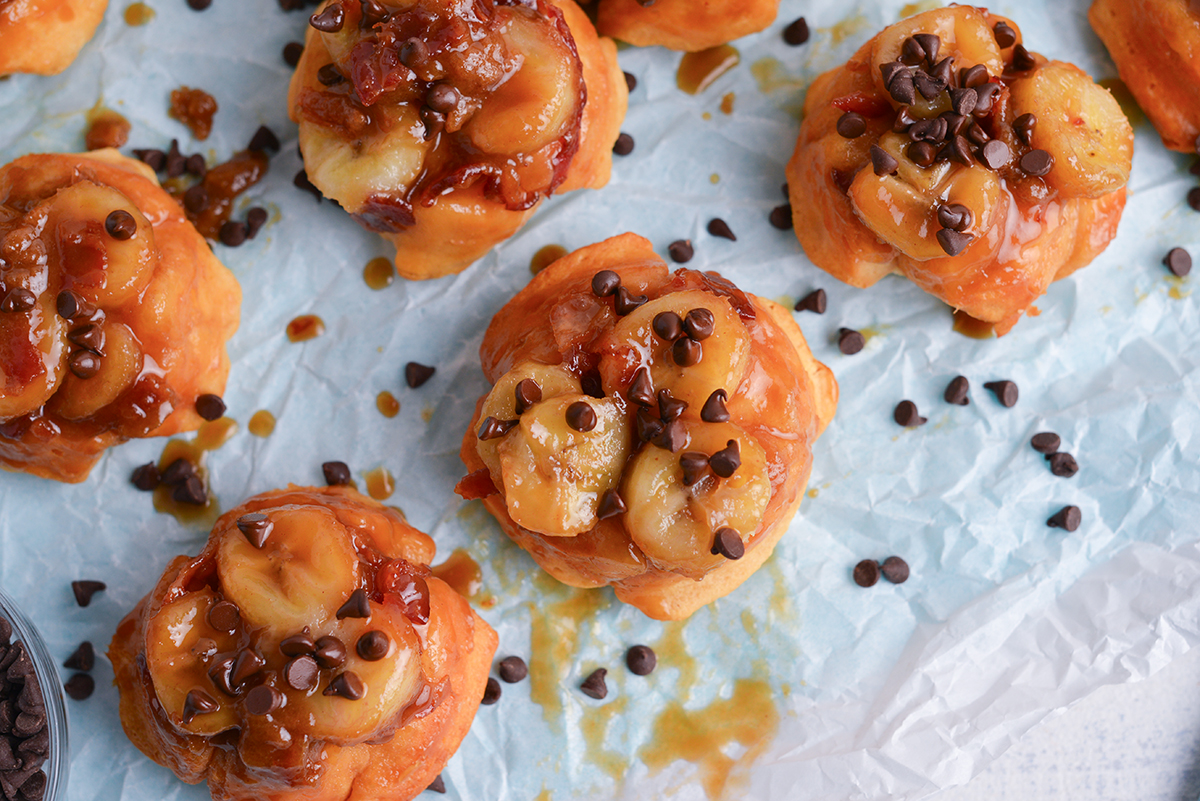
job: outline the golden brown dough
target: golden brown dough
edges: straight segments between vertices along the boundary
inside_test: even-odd
[[[1117,67],[1121,78],[1160,134],[1167,148],[1186,153],[1197,153],[1200,143],[1200,5],[1194,0],[1095,0],[1089,11],[1089,19],[1095,32],[1105,44]]]
[[[436,547],[429,537],[408,525],[400,514],[346,487],[290,488],[258,495],[220,518],[198,557],[177,556],[156,586],[120,624],[109,650],[121,696],[120,715],[127,735],[140,750],[190,784],[207,780],[214,801],[408,801],[427,787],[461,743],[480,704],[497,641],[496,634],[451,587],[429,574]]]
[[[830,371],[814,359],[788,310],[744,292],[716,274],[681,269],[672,274],[643,237],[626,234],[574,251],[541,272],[493,318],[481,346],[482,368],[494,388],[481,400],[460,452],[470,474],[458,486],[463,497],[480,498],[512,539],[561,582],[580,587],[614,586],[617,597],[657,619],[679,619],[739,586],[768,557],[797,510],[809,476],[812,444],[833,416],[838,389]],[[618,278],[621,287],[608,295],[602,284]]]
[[[809,89],[800,134],[787,173],[795,231],[810,260],[830,274],[856,287],[868,287],[889,273],[899,273],[957,309],[1006,333],[1052,282],[1091,262],[1114,237],[1123,208],[1132,155],[1132,129],[1113,97],[1076,67],[1026,52],[1014,23],[980,9],[958,6],[923,13],[889,27],[864,45],[845,65],[820,76]],[[934,62],[913,47],[921,36],[937,54]]]
[[[612,40],[598,38],[589,20],[572,0],[531,0],[527,3],[420,0],[401,9],[387,3],[376,4],[387,13],[363,23],[360,3],[328,0],[315,17],[326,32],[311,28],[289,92],[290,113],[300,126],[300,142],[309,179],[369,229],[386,236],[396,247],[396,270],[407,278],[424,279],[461,271],[519,228],[546,195],[578,188],[598,188],[608,183],[613,146],[626,110],[627,89]],[[341,15],[341,24],[319,21]]]
[[[699,51],[763,30],[775,20],[780,0],[658,0],[644,4],[638,0],[599,0],[597,15],[597,29],[603,34],[637,46],[663,46],[674,50]]]
[[[50,75],[62,72],[73,62],[84,45],[91,39],[105,12],[108,0],[0,0],[0,76],[12,73],[27,73]]]
[[[225,345],[238,326],[241,295],[237,281],[215,256],[147,166],[109,149],[78,155],[28,155],[0,168],[0,466],[66,482],[81,482],[106,448],[131,438],[168,435],[197,428],[202,421],[194,408],[198,395],[222,393],[230,365]]]

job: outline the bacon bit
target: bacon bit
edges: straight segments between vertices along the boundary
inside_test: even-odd
[[[411,622],[417,625],[428,623],[430,614],[430,594],[425,578],[432,573],[427,565],[415,565],[402,559],[395,559],[384,565],[379,571],[376,578],[376,589],[383,594],[384,603],[397,607]]]
[[[865,117],[874,118],[881,117],[892,111],[892,105],[880,95],[857,92],[850,95],[842,96],[834,99],[831,104],[843,112],[855,112]]]
[[[498,493],[494,483],[487,468],[483,468],[469,474],[459,481],[454,491],[466,501],[482,499]]]

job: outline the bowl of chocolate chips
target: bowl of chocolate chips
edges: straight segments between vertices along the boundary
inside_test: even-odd
[[[66,796],[68,768],[68,726],[65,704],[56,666],[35,627],[10,598],[0,589],[0,799],[7,801],[54,801]]]

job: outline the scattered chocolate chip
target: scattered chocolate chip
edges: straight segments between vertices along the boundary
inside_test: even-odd
[[[721,527],[714,534],[714,540],[710,550],[713,555],[719,555],[729,560],[734,561],[743,557],[745,552],[745,546],[738,532],[730,527]]]
[[[83,607],[89,606],[94,595],[99,592],[106,590],[106,585],[103,581],[89,580],[78,580],[71,582],[71,588],[78,606]]]
[[[173,488],[171,494],[172,499],[180,503],[196,506],[205,506],[208,500],[206,488],[198,475],[190,475],[184,481]]]
[[[329,684],[323,692],[324,696],[335,696],[354,701],[361,700],[365,695],[366,688],[362,680],[353,671],[346,671],[332,679]]]
[[[636,412],[635,419],[638,436],[640,441],[647,441],[654,442],[663,432],[665,425],[658,415],[646,407],[639,407]]]
[[[903,400],[895,407],[893,415],[895,422],[900,425],[906,427],[915,427],[923,425],[927,422],[927,418],[920,416],[916,404],[909,400]]]
[[[697,341],[702,341],[711,336],[714,330],[715,318],[712,312],[708,308],[699,307],[689,311],[683,320],[683,328],[688,337]]]
[[[597,369],[593,369],[583,373],[580,377],[580,383],[581,389],[584,394],[597,399],[605,398],[606,394],[603,387],[603,381]]]
[[[969,166],[973,163],[972,150],[969,142],[963,135],[955,135],[953,138],[943,149],[949,159],[964,165]]]
[[[1002,49],[1010,47],[1016,44],[1017,38],[1016,32],[1006,21],[998,21],[993,28],[993,32],[997,45]]]
[[[425,790],[441,794],[446,794],[446,787],[442,775],[438,774]]]
[[[207,209],[209,205],[209,197],[204,185],[199,183],[190,187],[184,192],[183,199],[183,204],[186,212],[192,215],[198,215]]]
[[[627,86],[627,90],[631,93],[636,90],[638,83],[636,76],[626,71],[623,73]]]
[[[846,355],[853,355],[862,351],[865,346],[865,337],[859,332],[855,330],[847,328],[840,328],[838,333],[837,342],[838,347],[841,352]]]
[[[687,441],[687,436],[680,420],[674,420],[662,425],[661,431],[651,440],[655,446],[673,453],[679,452]]]
[[[71,329],[68,335],[68,340],[73,344],[102,357],[105,338],[104,332],[100,325],[94,323],[90,323],[79,327]]]
[[[1200,211],[1200,187],[1194,187],[1187,192],[1186,201],[1190,208],[1196,211]]]
[[[926,58],[926,54],[923,48],[917,40],[913,37],[909,37],[902,42],[901,54],[899,59],[901,63],[911,66],[919,65]]]
[[[235,658],[230,676],[231,683],[234,687],[238,687],[257,674],[266,666],[266,660],[252,649],[248,648],[239,652]]]
[[[445,82],[438,82],[431,87],[426,96],[426,102],[428,106],[439,113],[448,114],[456,109],[461,99],[461,95],[455,87]]]
[[[1046,456],[1052,473],[1057,476],[1068,478],[1073,476],[1079,471],[1079,466],[1076,460],[1071,454],[1063,452],[1057,452]]]
[[[217,603],[210,607],[206,618],[209,625],[218,632],[231,633],[235,632],[241,619],[239,608],[233,603],[226,600]]]
[[[1192,260],[1190,255],[1184,248],[1176,247],[1171,249],[1163,259],[1163,263],[1169,270],[1173,274],[1178,277],[1184,277],[1190,273],[1192,266]]]
[[[909,108],[906,106],[900,109],[897,113],[893,125],[893,132],[899,133],[903,133],[909,130],[918,120],[912,114]]]
[[[1077,530],[1081,522],[1081,510],[1077,507],[1072,505],[1068,505],[1059,510],[1047,520],[1047,526],[1052,527],[1061,528],[1069,532]]]
[[[187,0],[187,4],[192,10],[199,11],[203,11],[210,7],[212,0]]]
[[[221,397],[215,394],[207,393],[197,397],[195,404],[196,411],[202,418],[208,421],[213,421],[222,417],[225,413],[226,409],[226,405]]]
[[[822,289],[818,289],[811,292],[798,301],[794,307],[794,311],[810,311],[820,315],[825,313],[827,306],[827,297],[826,292]]]
[[[937,219],[942,228],[950,229],[961,232],[969,228],[973,222],[973,214],[969,208],[960,204],[940,204],[937,209]]]
[[[652,321],[652,328],[657,337],[665,341],[673,342],[684,335],[683,319],[676,313],[672,311],[666,311],[656,314]]]
[[[597,518],[601,520],[607,519],[624,513],[627,509],[626,505],[616,490],[610,489],[603,494],[598,505],[597,514]]]
[[[166,152],[156,149],[135,149],[133,152],[136,158],[151,167],[156,173],[164,170],[166,163]]]
[[[688,263],[694,256],[694,248],[689,240],[677,240],[668,245],[668,252],[672,260],[677,263]]]
[[[63,666],[69,669],[74,670],[87,672],[92,670],[95,664],[95,653],[93,645],[90,641],[84,641],[77,648],[64,662]]]
[[[933,100],[939,96],[946,88],[946,84],[936,79],[924,71],[917,71],[913,76],[913,82],[916,89],[925,100]]]
[[[502,437],[519,424],[519,420],[515,419],[509,420],[500,420],[489,416],[482,421],[477,435],[478,439],[485,441]]]
[[[92,676],[85,673],[74,673],[64,684],[64,688],[68,696],[74,700],[79,701],[85,700],[91,696],[95,689],[95,682]]]
[[[655,396],[647,368],[643,366],[636,370],[628,391],[628,396],[630,400],[642,406],[652,406],[655,402]],[[682,327],[682,321],[679,326]]]
[[[351,473],[347,464],[340,461],[329,461],[322,464],[322,470],[325,481],[328,486],[338,486],[349,485],[351,482]]]
[[[909,578],[910,572],[909,566],[905,560],[898,556],[890,556],[880,565],[880,572],[885,579],[894,584],[902,584]]]
[[[730,416],[726,406],[728,396],[725,389],[717,389],[712,392],[702,407],[700,415],[702,421],[710,423],[721,423],[728,422]]]
[[[1019,116],[1013,121],[1012,126],[1015,134],[1020,141],[1026,145],[1030,145],[1032,134],[1035,128],[1037,120],[1035,115],[1031,113],[1026,113]]]
[[[242,245],[248,237],[248,229],[246,225],[239,221],[230,220],[223,223],[219,230],[218,237],[220,242],[228,247],[238,247]]]
[[[737,440],[729,439],[725,448],[714,453],[708,460],[709,466],[716,475],[721,478],[730,478],[740,466],[740,449]]]
[[[371,614],[369,598],[365,590],[360,588],[353,591],[346,601],[340,606],[336,613],[336,618],[340,620],[346,618],[369,618]]]
[[[539,385],[532,379],[527,378],[519,382],[516,386],[514,391],[515,397],[515,412],[518,416],[522,414],[534,405],[542,400],[542,391]]]
[[[672,357],[676,365],[683,367],[693,366],[702,360],[702,343],[686,337],[676,340],[672,347]]]
[[[181,152],[179,148],[177,139],[173,139],[165,156],[165,170],[168,177],[174,178],[183,175],[186,170],[186,159]]]
[[[768,218],[771,225],[780,230],[791,230],[794,224],[791,203],[774,207],[770,213]]]
[[[524,660],[518,656],[509,656],[499,662],[498,671],[501,679],[505,682],[511,684],[519,682],[525,679],[528,674],[528,667]]]
[[[489,677],[487,680],[483,696],[480,702],[484,705],[492,705],[498,702],[502,694],[502,689],[500,684],[495,678]]]
[[[913,140],[931,143],[941,142],[946,138],[949,128],[948,120],[943,117],[936,117],[931,119],[921,120],[911,125],[908,131],[909,135]]]
[[[606,681],[607,670],[604,668],[599,668],[590,673],[580,686],[581,691],[586,695],[597,700],[602,700],[607,696],[608,692]]]
[[[316,647],[314,642],[307,632],[307,628],[304,633],[289,636],[281,641],[280,646],[280,652],[286,656],[293,657],[313,653]]]
[[[288,66],[295,68],[298,64],[303,54],[304,48],[302,43],[293,41],[286,44],[283,49],[282,53],[283,59]]]
[[[289,687],[301,692],[307,692],[316,687],[319,677],[319,667],[317,662],[311,655],[300,655],[290,660],[285,666],[283,672],[284,680]]]
[[[632,153],[635,148],[635,139],[629,134],[625,132],[620,132],[613,145],[612,151],[615,155],[622,156],[626,156]]]
[[[950,90],[951,102],[951,107],[956,114],[965,115],[971,114],[975,109],[978,99],[978,94],[974,88],[958,88]]]
[[[1053,155],[1044,150],[1036,149],[1028,152],[1022,156],[1019,162],[1020,168],[1028,175],[1037,177],[1044,176],[1050,172],[1054,163]]]
[[[810,30],[807,22],[804,17],[800,17],[785,27],[783,31],[783,38],[786,44],[793,46],[799,46],[804,44],[810,39]]]
[[[707,455],[701,452],[687,451],[680,454],[679,461],[682,472],[682,483],[686,486],[691,486],[698,482],[707,471],[709,462]]]
[[[171,463],[162,473],[160,478],[161,483],[171,486],[176,486],[183,483],[187,478],[196,475],[196,468],[189,460],[182,458],[178,458]]]
[[[870,155],[873,166],[874,172],[876,176],[883,176],[895,174],[898,168],[898,161],[893,157],[877,145],[871,145],[870,150]]]
[[[980,161],[990,169],[995,170],[1001,169],[1010,163],[1012,155],[1008,145],[999,140],[992,140],[985,143],[979,152]]]
[[[660,417],[665,423],[676,419],[681,416],[688,406],[687,402],[673,397],[668,389],[664,389],[659,391],[657,395]]]
[[[244,702],[246,711],[252,715],[260,716],[269,714],[281,707],[284,701],[284,695],[269,685],[263,684],[254,687],[246,694]]]
[[[993,167],[984,160],[985,151],[982,146],[993,142],[985,130],[978,122],[972,121],[968,126],[965,134],[968,141],[980,147],[975,156],[987,166],[993,169],[997,169],[1000,167]],[[1003,152],[997,151],[993,148],[992,156],[994,160],[1007,159],[1009,152],[1005,144]],[[1003,166],[1008,161],[1004,161],[999,166]],[[1003,143],[996,140],[999,144]]]
[[[137,223],[134,217],[129,212],[122,209],[118,209],[109,213],[105,221],[105,229],[108,235],[117,241],[125,241],[131,239],[137,232]]]
[[[199,715],[212,713],[219,708],[217,702],[202,689],[196,688],[188,692],[185,698],[182,719],[184,726],[188,725]]]
[[[405,366],[404,371],[406,384],[411,388],[419,388],[429,381],[436,371],[436,367],[409,361]]]
[[[322,201],[324,196],[319,188],[308,178],[306,170],[302,169],[293,177],[293,185],[297,188],[309,192],[317,199],[318,203]]]
[[[386,656],[390,647],[390,639],[383,631],[373,630],[363,634],[356,643],[356,650],[359,656],[366,661],[378,661]]]
[[[589,403],[582,401],[578,401],[569,405],[565,413],[566,421],[569,427],[578,432],[590,432],[596,427],[598,420],[596,413]]]
[[[956,114],[952,111],[946,111],[939,117],[947,122],[947,137],[952,138],[960,136],[968,126],[970,122],[969,118]]]
[[[880,564],[874,560],[864,559],[857,564],[853,570],[853,579],[856,584],[862,587],[870,587],[874,585],[878,582],[880,575]]]
[[[609,270],[601,270],[594,275],[591,281],[591,288],[594,295],[598,297],[607,297],[613,295],[621,285],[621,280],[619,276],[616,272]]]
[[[0,312],[9,313],[22,313],[33,309],[36,304],[36,297],[32,291],[22,287],[16,287],[7,292],[0,304]]]
[[[904,105],[912,105],[916,100],[916,88],[912,73],[908,67],[900,64],[898,68],[889,70],[890,78],[885,76],[886,88],[891,97],[898,103]]]
[[[727,223],[722,218],[714,218],[708,223],[707,228],[708,233],[713,236],[727,239],[733,241],[737,241],[737,237]]]
[[[257,151],[259,152],[269,150],[277,153],[281,147],[280,141],[274,132],[268,127],[264,125],[258,128],[248,143],[247,149],[251,151]]]
[[[337,33],[344,27],[345,17],[343,6],[336,2],[331,4],[321,11],[312,15],[309,20],[310,25],[317,30],[324,33]]]
[[[980,117],[987,116],[992,110],[994,104],[998,97],[1001,88],[1000,84],[989,82],[977,87],[978,99],[973,113],[976,118]]]
[[[64,319],[68,320],[72,320],[81,315],[86,310],[86,302],[76,293],[70,290],[61,290],[56,297],[56,310],[58,315]]]
[[[657,665],[657,658],[655,653],[649,646],[641,645],[635,645],[628,649],[626,656],[626,665],[633,674],[640,676],[646,676],[653,672]]]
[[[919,166],[925,168],[931,166],[936,160],[938,151],[936,146],[929,142],[913,142],[907,148],[906,153],[909,159]]]
[[[1061,438],[1056,433],[1050,432],[1042,432],[1034,435],[1031,439],[1031,445],[1034,450],[1042,454],[1049,455],[1057,452],[1061,445]]]
[[[234,697],[238,693],[233,685],[231,677],[235,660],[234,656],[228,656],[214,663],[207,675],[213,683],[221,692],[230,697]]]
[[[964,376],[959,375],[952,379],[945,391],[943,396],[945,401],[952,404],[964,406],[969,405],[969,380]]]
[[[185,168],[186,172],[194,176],[203,179],[207,173],[207,164],[202,154],[192,154],[185,159]]]
[[[974,89],[989,81],[990,77],[986,67],[981,64],[977,64],[971,67],[962,69],[959,74],[959,82],[961,86]]]
[[[936,232],[936,237],[940,246],[947,255],[954,257],[962,253],[971,243],[975,239],[972,234],[964,233],[948,228],[943,228]]]
[[[937,56],[939,55],[941,42],[937,35],[928,33],[919,33],[913,35],[912,39],[918,44],[923,52],[923,57],[929,64],[933,64],[937,63]]]
[[[1000,404],[1006,407],[1012,407],[1017,403],[1019,395],[1018,386],[1008,379],[984,383],[984,387],[992,392]]]
[[[1036,60],[1032,54],[1021,44],[1017,44],[1014,48],[1013,52],[1012,67],[1014,71],[1021,72],[1032,70],[1037,64]]]
[[[614,295],[614,311],[620,316],[624,316],[629,314],[648,301],[648,297],[644,295],[633,296],[625,286],[618,286]]]
[[[867,128],[865,119],[859,114],[855,112],[845,112],[839,118],[836,124],[836,129],[839,135],[848,139],[853,139],[861,136],[865,133]]]

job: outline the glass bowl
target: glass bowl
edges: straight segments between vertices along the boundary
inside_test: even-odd
[[[50,741],[48,758],[41,768],[48,778],[42,801],[61,801],[66,798],[67,792],[69,761],[68,722],[63,686],[59,677],[57,661],[52,658],[44,642],[36,628],[10,597],[0,590],[0,615],[10,623],[13,630],[12,641],[22,643],[34,666],[37,679],[41,687],[46,709],[46,717]]]

